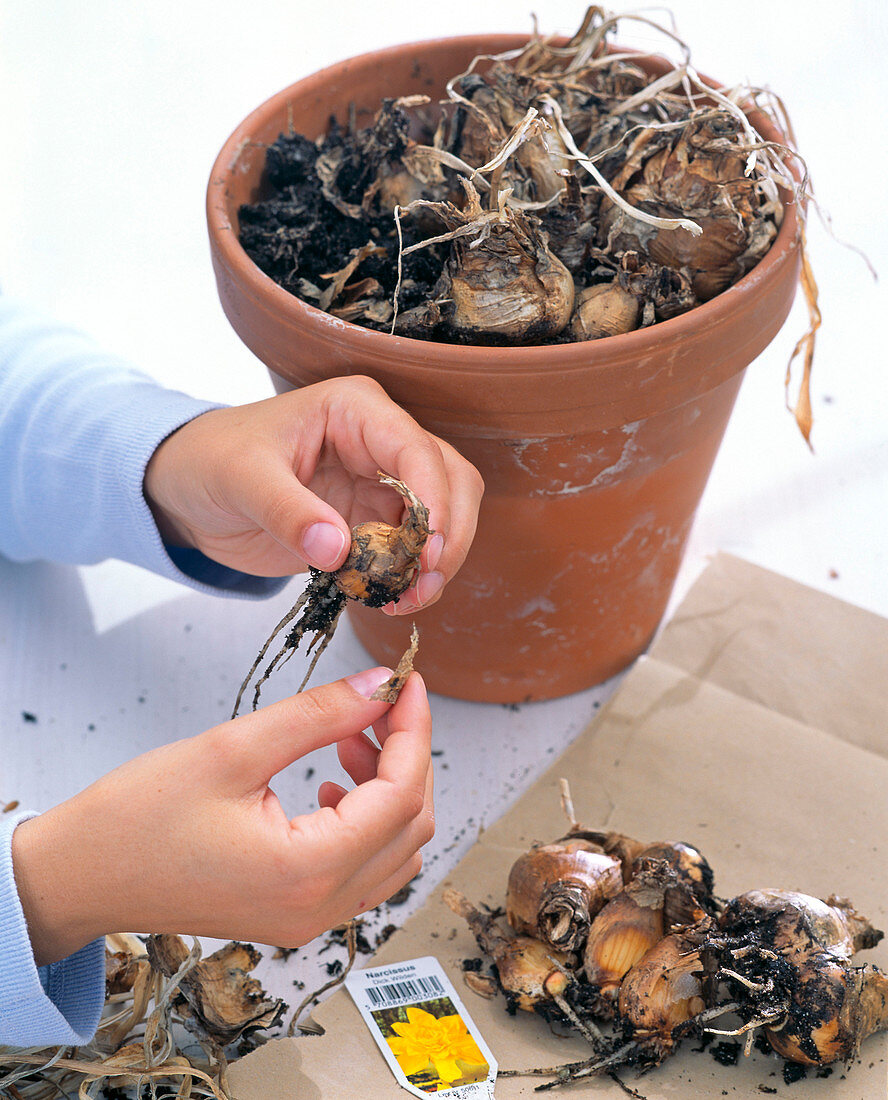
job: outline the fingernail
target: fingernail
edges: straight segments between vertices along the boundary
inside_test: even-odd
[[[338,562],[345,545],[345,534],[336,526],[327,522],[317,522],[307,529],[303,538],[302,549],[303,556],[309,564],[323,570],[332,569]]]
[[[429,539],[427,554],[428,570],[432,571],[436,569],[442,553],[444,545],[444,537],[440,534],[435,534]]]
[[[369,699],[377,689],[393,675],[392,669],[381,666],[354,674],[346,678],[346,682],[362,697]]]
[[[436,596],[444,586],[444,575],[438,572],[427,572],[421,574],[415,587],[415,594],[418,607],[423,606]]]

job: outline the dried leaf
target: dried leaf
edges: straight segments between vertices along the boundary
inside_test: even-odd
[[[419,635],[415,623],[412,628],[409,646],[400,659],[396,668],[391,677],[378,687],[371,696],[371,699],[392,703],[396,702],[403,686],[413,669],[413,662],[419,646]]]
[[[385,250],[368,241],[363,247],[352,250],[349,260],[344,267],[335,272],[321,275],[321,278],[332,280],[330,286],[324,290],[318,303],[319,309],[328,310],[333,301],[337,299],[342,292],[348,280],[362,262],[370,256],[375,255],[385,255]]]
[[[787,393],[787,403],[793,361],[801,354],[803,363],[803,373],[795,405],[793,411],[797,424],[808,446],[813,450],[810,439],[813,422],[813,417],[810,393],[810,383],[817,330],[821,323],[821,315],[818,303],[818,288],[810,266],[805,240],[803,234],[802,261],[800,280],[809,313],[809,328],[796,344],[787,365],[785,380],[785,386]]]
[[[207,958],[196,963],[184,976],[179,985],[179,994],[187,1004],[190,1016],[185,1025],[199,1034],[204,1034],[224,1046],[253,1030],[272,1027],[279,1021],[287,1005],[280,999],[267,998],[259,981],[248,976],[262,957],[253,945],[232,941]],[[148,941],[148,952],[152,965],[167,977],[172,977],[188,959],[188,948],[180,937],[170,934],[151,935]]]

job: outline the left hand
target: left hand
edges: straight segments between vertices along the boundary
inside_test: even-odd
[[[195,548],[224,565],[259,576],[281,576],[303,571],[307,564],[331,572],[345,560],[350,544],[350,529],[355,523],[373,519],[399,524],[403,503],[399,495],[377,481],[377,469],[403,481],[428,506],[433,534],[424,548],[418,582],[393,607],[401,615],[434,602],[463,562],[474,534],[483,484],[477,471],[447,443],[424,430],[370,378],[350,377],[330,380],[245,406],[209,411],[182,426],[159,445],[147,467],[143,489],[164,540],[175,545]]]
[[[99,936],[126,930],[171,932],[294,947],[383,902],[421,870],[421,849],[434,835],[430,711],[422,677],[412,672],[393,706],[370,697],[391,671],[378,667],[296,695],[192,737],[156,748],[115,769],[69,800],[19,825],[13,835],[12,853],[17,887],[37,966],[63,959]],[[290,818],[270,786],[276,774],[320,747],[336,743],[341,763],[355,784],[349,791],[331,780],[320,785],[317,810]],[[378,746],[362,731],[372,725]]]

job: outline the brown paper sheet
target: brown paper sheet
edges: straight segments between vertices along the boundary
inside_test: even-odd
[[[723,897],[756,887],[794,888],[817,896],[846,895],[879,927],[888,927],[888,895],[884,871],[888,832],[888,735],[888,622],[726,555],[719,555],[689,594],[647,658],[639,660],[601,715],[515,806],[487,831],[441,887],[374,958],[373,965],[434,953],[450,975],[503,1069],[550,1065],[589,1057],[583,1040],[555,1037],[543,1021],[529,1014],[506,1015],[502,999],[484,1000],[462,986],[461,960],[478,956],[474,938],[440,901],[443,886],[456,886],[476,902],[500,905],[511,861],[534,840],[551,840],[565,831],[557,782],[569,776],[578,819],[650,839],[682,839],[698,843],[715,869],[717,892]],[[305,1100],[392,1100],[403,1095],[343,989],[317,1008],[312,1017],[326,1029],[324,1036],[275,1041],[230,1067],[230,1081],[237,1100],[290,1096]],[[723,1067],[693,1042],[648,1075],[625,1071],[624,1080],[648,1100],[763,1096],[872,1100],[888,1096],[888,1036],[868,1038],[859,1061],[819,1079],[810,1069],[805,1080],[784,1085],[781,1060],[756,1052],[733,1067]],[[533,1096],[539,1078],[500,1078],[495,1091],[499,1100]],[[626,1097],[618,1085],[605,1077],[566,1087],[562,1094]],[[888,968],[888,944],[858,957]]]
[[[888,656],[885,619],[726,554],[719,554],[685,598],[650,651],[651,655],[774,710],[882,755],[888,755],[886,720],[888,713]]]

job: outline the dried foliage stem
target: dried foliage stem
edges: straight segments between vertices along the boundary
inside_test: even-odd
[[[109,1086],[120,1084],[135,1087],[137,1094],[144,1084],[155,1097],[157,1083],[175,1081],[179,1097],[206,1096],[221,1100],[234,1100],[219,1078],[221,1052],[202,1066],[182,1054],[174,1037],[171,1003],[184,978],[201,960],[200,946],[195,940],[182,965],[172,977],[165,979],[151,968],[147,958],[138,960],[138,976],[128,992],[133,1004],[123,1024],[119,1014],[103,1021],[92,1043],[82,1048],[56,1047],[15,1050],[0,1048],[0,1096],[13,1096],[17,1100],[42,1100],[53,1095],[68,1097],[76,1084],[79,1100],[95,1100]],[[135,1033],[144,1025],[144,1035],[139,1039]],[[148,1012],[152,999],[155,1007]]]
[[[539,99],[549,107],[554,117],[556,129],[565,145],[580,166],[588,172],[612,202],[631,217],[653,227],[668,229],[684,229],[697,238],[704,231],[699,224],[688,218],[665,218],[652,215],[634,206],[615,190],[589,158],[579,150],[570,131],[565,124],[559,104],[550,95],[543,95]]]
[[[316,990],[305,997],[293,1014],[287,1029],[287,1037],[292,1037],[295,1033],[300,1017],[307,1007],[315,1002],[326,992],[336,987],[344,982],[354,964],[357,950],[357,922],[353,919],[346,923],[347,962],[339,974]]]
[[[809,448],[813,451],[810,435],[813,423],[810,387],[816,336],[822,320],[818,302],[818,289],[809,260],[804,232],[802,236],[803,242],[800,280],[809,314],[809,327],[794,347],[786,368],[785,385],[787,396],[787,407],[790,407],[789,398],[789,390],[793,363],[801,354],[803,367],[803,372],[795,404],[791,407],[797,424]]]

